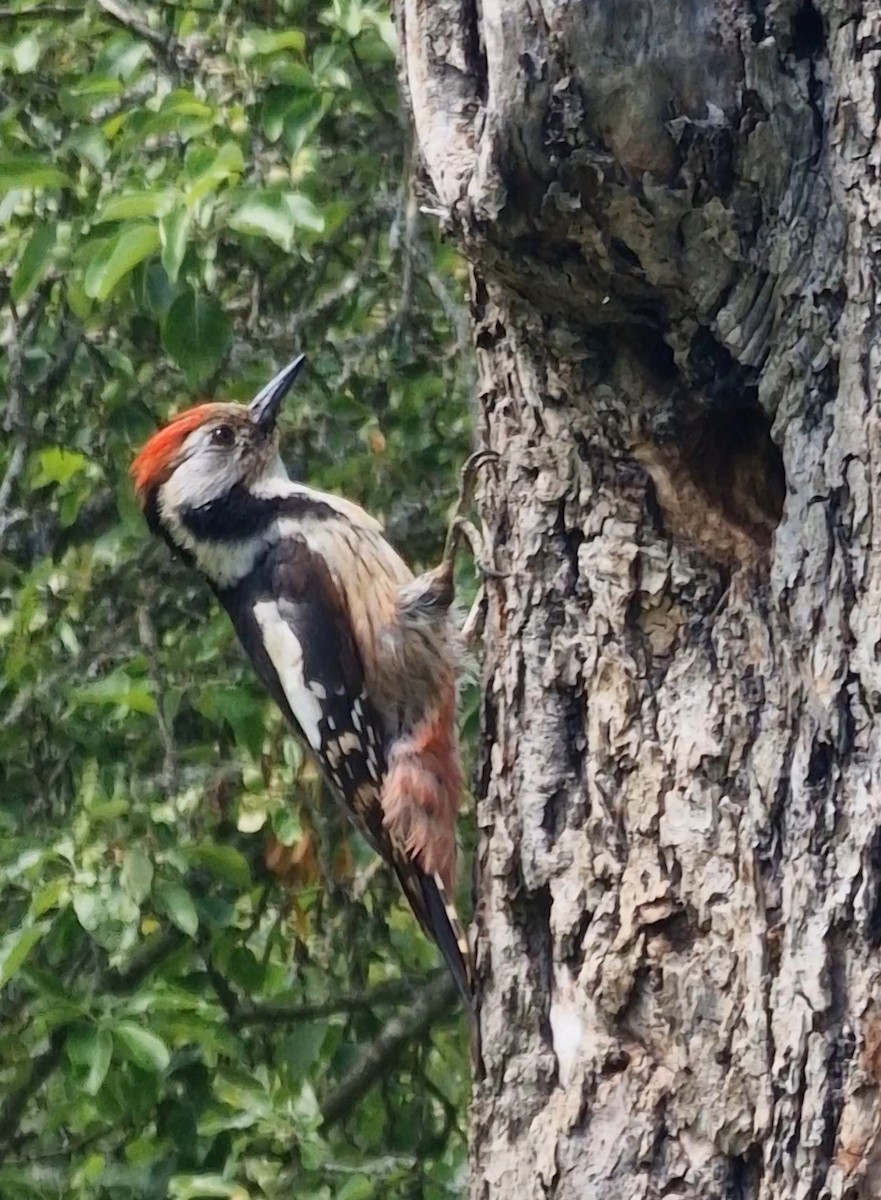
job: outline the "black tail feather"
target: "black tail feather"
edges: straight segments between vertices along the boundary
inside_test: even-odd
[[[427,935],[435,941],[469,1012],[473,1009],[474,989],[470,950],[466,934],[455,907],[438,875],[426,875],[416,864],[410,863],[407,869],[397,869],[400,881],[420,924]]]

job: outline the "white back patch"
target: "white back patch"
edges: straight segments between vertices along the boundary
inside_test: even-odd
[[[323,713],[319,697],[305,680],[303,648],[295,633],[281,615],[275,601],[262,601],[254,605],[254,616],[260,629],[264,645],[276,672],[291,710],[312,749],[320,752],[322,744],[319,728]]]

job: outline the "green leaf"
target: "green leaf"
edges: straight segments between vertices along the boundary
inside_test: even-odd
[[[237,946],[232,950],[226,968],[226,972],[231,982],[235,983],[249,993],[255,993],[264,985],[266,978],[266,968],[247,947]]]
[[[142,261],[157,251],[160,245],[159,228],[154,224],[141,224],[123,230],[110,244],[109,249],[92,260],[87,269],[85,279],[85,290],[87,295],[98,300],[105,300],[119,283]]]
[[[286,1063],[294,1079],[304,1079],[308,1071],[316,1062],[327,1037],[328,1025],[326,1021],[310,1021],[299,1023],[296,1032],[285,1039],[283,1046]]]
[[[77,1026],[68,1031],[64,1040],[64,1051],[70,1062],[77,1066],[84,1066],[90,1063],[93,1056],[96,1037],[96,1030],[94,1026]]]
[[[274,834],[283,845],[290,846],[301,839],[303,832],[301,816],[298,810],[293,805],[287,805],[275,811],[272,818],[272,826]]]
[[[0,155],[0,194],[15,189],[38,189],[62,187],[70,187],[70,181],[65,173],[39,156],[8,156]]]
[[[199,923],[198,915],[192,899],[186,889],[179,884],[164,880],[159,880],[154,889],[154,897],[159,909],[167,914],[174,925],[189,937],[195,936]]]
[[[141,39],[120,35],[102,43],[102,51],[95,63],[95,71],[125,81],[130,80],[139,66],[150,52],[146,43]]]
[[[324,228],[324,218],[310,199],[301,193],[297,193],[288,195],[287,202],[293,219],[297,225],[315,232],[320,233]]]
[[[55,908],[65,906],[69,900],[70,888],[69,880],[65,877],[59,877],[45,884],[32,893],[30,904],[30,913],[32,917],[38,917]]]
[[[211,1200],[216,1197],[220,1200],[249,1200],[250,1193],[240,1185],[223,1179],[221,1176],[213,1174],[202,1174],[198,1175],[176,1175],[169,1181],[169,1195],[172,1200]]]
[[[263,192],[254,194],[237,207],[228,220],[230,227],[242,233],[268,238],[286,251],[290,251],[293,245],[295,223],[282,195]]]
[[[209,105],[203,100],[198,99],[192,92],[181,89],[177,89],[170,92],[163,100],[159,110],[163,114],[171,113],[177,115],[208,117],[212,115],[213,111]]]
[[[106,1029],[92,1026],[85,1028],[81,1027],[70,1030],[65,1039],[65,1052],[69,1060],[77,1066],[90,1068],[84,1086],[88,1094],[95,1095],[100,1088],[105,1078],[111,1061],[113,1043],[111,1033]]]
[[[263,56],[275,54],[281,51],[293,51],[299,54],[305,53],[306,39],[302,30],[294,29],[276,31],[251,29],[239,41],[239,51],[243,60],[247,61],[256,56]]]
[[[215,111],[205,102],[196,98],[192,93],[177,89],[164,98],[158,112],[151,114],[139,113],[139,118],[146,118],[137,122],[137,131],[139,140],[172,132],[184,142],[197,135],[202,134],[211,128]]]
[[[237,143],[228,140],[206,164],[202,166],[202,154],[198,155],[194,160],[200,162],[200,170],[184,194],[187,205],[191,207],[211,193],[217,190],[222,183],[244,172],[244,159],[240,148]]]
[[[53,484],[63,486],[88,466],[88,460],[83,454],[60,447],[48,447],[35,454],[37,469],[31,485],[36,489]]]
[[[174,202],[174,194],[167,189],[158,191],[131,192],[112,197],[103,205],[94,219],[95,224],[124,220],[139,220],[145,217],[158,217],[168,212]]]
[[[225,312],[216,299],[197,294],[190,288],[186,288],[172,303],[162,323],[162,342],[168,354],[184,371],[191,384],[196,385],[218,367],[231,341],[231,328]]]
[[[164,267],[155,260],[141,266],[137,273],[137,284],[136,289],[137,301],[144,314],[158,320],[164,316],[174,299],[174,290]]]
[[[41,923],[22,929],[13,931],[0,940],[0,990],[17,973],[34,948],[45,935],[49,927],[48,923]]]
[[[125,1021],[113,1027],[113,1036],[123,1056],[141,1068],[156,1073],[162,1073],[167,1069],[170,1061],[170,1052],[161,1038],[137,1024]]]
[[[193,865],[202,867],[241,889],[251,886],[251,874],[247,861],[241,853],[232,847],[206,841],[186,849],[187,860]]]
[[[96,1031],[94,1050],[88,1076],[83,1086],[89,1095],[97,1094],[107,1074],[112,1057],[113,1043],[112,1035],[109,1030],[102,1028]]]
[[[70,85],[61,100],[62,104],[69,109],[83,113],[88,111],[94,101],[122,95],[123,90],[122,83],[117,79],[109,78],[101,74],[94,74],[86,76],[77,82]],[[75,101],[84,101],[79,105]]]
[[[151,715],[156,715],[156,701],[145,683],[135,682],[120,669],[101,679],[80,685],[72,691],[71,698],[75,704],[120,705],[124,710]]]
[[[65,148],[73,152],[82,162],[87,164],[100,173],[107,164],[111,152],[107,140],[101,130],[94,128],[82,128],[73,132],[67,142]]]
[[[268,238],[288,252],[293,248],[295,232],[299,224],[318,232],[322,229],[324,224],[322,215],[306,197],[300,194],[268,191],[256,191],[251,194],[234,210],[229,219],[229,225],[240,232]]]
[[[27,298],[41,281],[49,264],[56,243],[57,227],[54,222],[45,222],[37,225],[26,245],[12,279],[11,290],[13,298],[17,303]]]
[[[245,747],[255,759],[259,756],[266,732],[265,725],[265,709],[263,703],[256,699],[249,690],[242,688],[217,688],[206,694],[204,704],[199,705],[200,710],[211,716],[218,714],[227,721],[234,733],[237,743]]]
[[[185,208],[178,208],[159,219],[159,229],[162,249],[161,262],[171,284],[176,282],[186,251],[191,221],[191,212]]]
[[[78,272],[68,276],[65,282],[66,286],[65,290],[68,303],[73,314],[81,321],[85,321],[89,316],[94,306],[86,295],[83,286],[82,274]]]
[[[336,1194],[335,1200],[369,1200],[376,1195],[376,1191],[374,1181],[364,1174],[351,1175]]]
[[[29,34],[18,40],[12,50],[12,59],[15,70],[19,75],[31,72],[37,65],[41,56],[41,44],[35,35]]]
[[[120,877],[122,886],[127,893],[137,904],[141,904],[150,893],[154,872],[152,863],[144,850],[137,846],[126,851]]]
[[[82,928],[88,932],[94,932],[100,924],[103,916],[102,909],[99,899],[95,893],[88,891],[77,891],[73,894],[72,901],[73,909]]]

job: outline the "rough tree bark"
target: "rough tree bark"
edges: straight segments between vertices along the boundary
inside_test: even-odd
[[[472,1198],[623,1200],[665,1196],[778,1199],[881,1196],[881,474],[876,291],[881,249],[881,4],[825,0],[397,0],[402,58],[427,200],[470,259],[482,439],[502,455],[499,473],[485,485],[483,512],[503,579],[490,583],[480,776],[477,938],[482,1044],[473,1105]]]

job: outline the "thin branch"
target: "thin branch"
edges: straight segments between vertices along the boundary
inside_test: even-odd
[[[125,0],[98,0],[99,6],[110,18],[149,44],[158,60],[173,74],[185,74],[197,65],[191,61],[184,47],[173,35],[164,33],[152,26],[139,8]]]
[[[443,1015],[455,1010],[455,985],[449,973],[445,972],[429,984],[406,1012],[388,1023],[375,1041],[361,1057],[339,1086],[325,1097],[322,1103],[325,1130],[345,1119],[376,1082],[384,1076],[410,1043],[424,1035]]]
[[[0,1151],[4,1150],[14,1139],[27,1104],[56,1068],[62,1056],[67,1032],[66,1026],[60,1026],[54,1030],[50,1037],[48,1048],[32,1062],[31,1069],[25,1081],[16,1089],[9,1093],[0,1108]]]
[[[348,40],[348,49],[366,94],[371,101],[377,113],[398,132],[401,130],[402,124],[401,120],[387,108],[382,99],[375,89],[374,84],[357,50],[355,37]]]
[[[84,1150],[104,1138],[106,1131],[103,1127],[94,1132],[69,1141],[56,1149],[42,1151],[19,1157],[8,1157],[4,1160],[7,1166],[31,1166],[56,1159],[65,1159],[71,1161]]]
[[[15,1143],[20,1123],[28,1103],[56,1069],[61,1059],[68,1031],[68,1025],[61,1025],[51,1032],[47,1049],[33,1060],[29,1074],[19,1087],[7,1095],[0,1109],[0,1161],[2,1161],[2,1152]],[[102,973],[97,985],[97,992],[123,993],[135,989],[150,972],[179,947],[185,939],[179,931],[173,930],[156,936],[132,961],[124,971],[108,970]]]
[[[132,991],[157,967],[180,948],[187,940],[184,934],[175,928],[156,934],[135,954],[127,967],[122,970],[111,969],[104,973],[98,983],[96,991],[122,994]]]
[[[160,55],[164,55],[169,47],[169,38],[151,25],[141,14],[136,7],[125,0],[98,0],[99,6],[115,21],[151,45]]]
[[[230,1026],[235,1030],[253,1025],[268,1026],[281,1026],[346,1013],[371,1011],[378,1005],[397,1004],[413,997],[413,986],[403,981],[393,981],[383,985],[377,986],[365,993],[334,998],[320,1003],[293,1005],[266,1005],[238,1012],[230,1019]]]
[[[161,775],[162,785],[167,795],[172,794],[176,788],[177,778],[177,752],[172,727],[166,716],[164,704],[165,680],[159,666],[159,647],[155,628],[147,605],[142,603],[137,609],[139,638],[147,653],[149,675],[155,693],[156,707],[156,720],[163,748],[163,763]]]
[[[0,485],[0,546],[7,531],[27,513],[23,510],[9,508],[10,499],[25,466],[31,439],[31,428],[26,419],[24,408],[25,395],[22,378],[22,353],[21,334],[24,329],[35,330],[42,316],[42,308],[38,305],[20,322],[14,305],[10,299],[9,306],[12,318],[8,330],[6,341],[8,364],[8,402],[3,424],[4,432],[17,431],[6,473]],[[82,330],[75,327],[67,330],[57,355],[43,377],[33,385],[33,392],[38,393],[43,403],[49,406],[67,376],[82,338]]]
[[[0,8],[0,20],[13,20],[17,22],[28,20],[38,20],[59,17],[74,17],[83,15],[83,8],[48,5],[37,6],[26,10]]]
[[[131,110],[137,110],[143,101],[155,95],[157,88],[158,73],[154,70],[148,73],[144,79],[125,91],[121,96],[113,98],[95,106],[91,111],[91,118],[95,123],[99,123]]]
[[[20,688],[14,695],[11,703],[6,713],[0,720],[0,730],[4,730],[16,724],[22,716],[39,690],[36,685],[27,685]],[[56,683],[60,678],[60,673],[53,675],[51,682]]]
[[[26,524],[19,521],[19,527],[10,535],[4,548],[6,555],[19,566],[28,569],[40,558],[47,557],[57,561],[69,549],[94,540],[113,526],[119,518],[114,492],[110,488],[97,492],[84,503],[72,525],[65,528],[61,526],[60,519],[56,513],[40,513],[37,521],[33,512],[22,514],[30,519]]]
[[[207,935],[199,936],[198,942],[200,953],[210,982],[220,1004],[227,1016],[229,1023],[233,1024],[239,1009],[239,1000],[234,990],[214,964],[211,956],[210,939]]]
[[[11,497],[26,463],[28,443],[28,434],[21,428],[24,424],[23,400],[21,327],[15,304],[10,297],[9,303],[10,317],[6,342],[8,367],[7,376],[7,406],[3,424],[4,431],[8,434],[15,428],[19,429],[14,441],[8,465],[0,486],[0,538],[15,518],[15,514],[8,511]]]
[[[420,214],[413,182],[412,165],[408,148],[407,159],[404,166],[400,220],[402,226],[400,249],[402,263],[400,291],[394,321],[393,346],[396,350],[403,334],[406,318],[412,302],[414,287],[414,265],[418,247]]]

